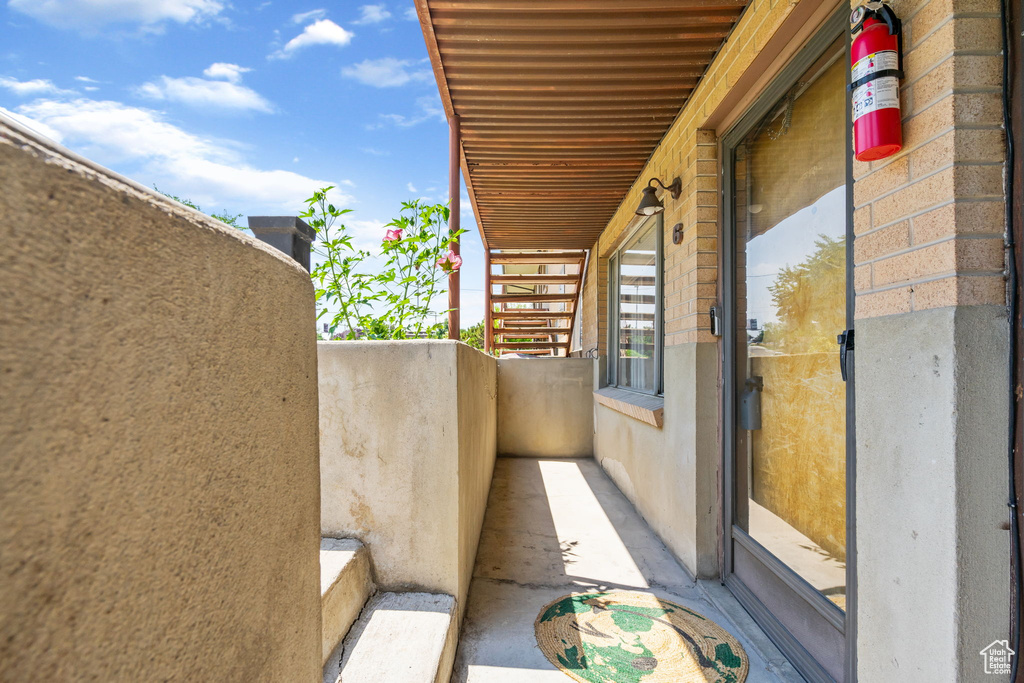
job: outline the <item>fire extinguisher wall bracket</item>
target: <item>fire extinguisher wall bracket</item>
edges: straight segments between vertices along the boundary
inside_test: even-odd
[[[878,2],[873,2],[858,8],[851,14],[851,30],[854,36],[851,48],[851,82],[848,89],[852,92],[855,157],[860,161],[872,161],[882,159],[897,153],[902,147],[902,130],[899,103],[899,82],[903,75],[902,38],[902,26],[900,20],[889,6]]]
[[[872,2],[855,9],[851,15],[851,32],[855,35],[861,30],[866,19],[871,18],[886,24],[890,35],[895,36],[897,40],[897,52],[899,77],[903,78],[903,46],[902,23],[890,6],[880,2]]]

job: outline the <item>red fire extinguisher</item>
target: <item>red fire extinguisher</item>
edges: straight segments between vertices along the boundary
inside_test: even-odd
[[[902,147],[902,134],[899,104],[899,80],[903,77],[902,38],[902,24],[890,7],[880,2],[870,2],[852,11],[851,20],[852,31],[855,36],[851,49],[851,82],[848,89],[852,92],[855,158],[860,161],[872,161],[882,159],[897,153]]]

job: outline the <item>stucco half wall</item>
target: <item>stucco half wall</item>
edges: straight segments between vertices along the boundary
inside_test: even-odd
[[[664,427],[658,428],[600,404],[596,405],[595,458],[673,553],[698,579],[718,576],[717,548],[718,530],[717,475],[720,456],[717,422],[718,409],[717,396],[718,350],[715,344],[701,342],[666,347],[664,370]],[[604,362],[595,373],[595,386],[601,386]]]
[[[370,546],[378,585],[388,589],[424,590],[456,596],[460,615],[464,607],[495,461],[497,410],[497,368],[495,359],[458,342],[445,340],[319,342],[322,531],[327,536],[354,536]]]
[[[592,390],[594,360],[583,358],[508,358],[498,360],[498,452],[503,455],[537,457],[589,457],[593,455],[594,417]]]
[[[286,258],[242,234],[45,142],[0,118],[0,509],[0,678],[12,681],[61,680],[138,681],[155,679],[313,681],[320,675],[319,529],[316,364],[313,290],[308,275]]]

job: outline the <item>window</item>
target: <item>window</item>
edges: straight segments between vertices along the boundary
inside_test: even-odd
[[[647,220],[609,260],[610,281],[609,286],[609,385],[651,394],[662,393],[662,219],[660,215]]]

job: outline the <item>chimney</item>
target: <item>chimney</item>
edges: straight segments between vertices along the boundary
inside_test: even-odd
[[[248,216],[248,226],[257,238],[276,248],[295,259],[308,272],[310,268],[310,245],[316,234],[314,230],[300,218],[292,216]]]

